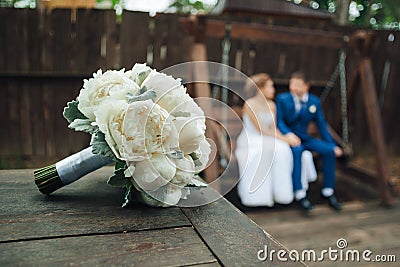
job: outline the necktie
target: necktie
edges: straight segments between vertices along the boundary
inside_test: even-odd
[[[300,101],[300,113],[304,113],[304,111],[305,111],[307,106],[307,102],[305,101]]]

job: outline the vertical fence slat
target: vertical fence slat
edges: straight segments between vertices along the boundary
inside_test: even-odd
[[[31,96],[32,92],[29,84],[25,83],[20,83],[20,88],[17,89],[20,91],[20,139],[21,147],[23,155],[31,157],[33,153],[32,146],[32,127],[31,114],[32,110],[37,107],[31,106]]]
[[[70,69],[71,60],[72,56],[71,51],[72,46],[71,39],[71,10],[67,9],[55,9],[51,14],[52,18],[51,23],[53,38],[53,42],[51,47],[53,54],[52,71],[64,72],[68,72]]]
[[[118,33],[119,26],[116,20],[116,15],[114,10],[105,10],[103,14],[103,28],[104,28],[103,32],[104,38],[106,38],[105,46],[105,50],[106,54],[101,59],[101,66],[108,69],[113,68],[111,69],[119,68],[119,31]]]
[[[132,67],[134,63],[145,63],[147,56],[147,47],[149,43],[149,31],[148,27],[150,19],[147,13],[133,12],[127,11],[122,13],[122,22],[120,32],[121,62],[121,66],[128,69]]]
[[[43,84],[43,107],[42,105],[44,116],[43,115],[44,128],[43,137],[45,141],[46,157],[51,158],[55,158],[55,143],[54,134],[55,130],[54,111],[54,102],[53,102],[55,94],[53,92],[54,85],[50,82]]]
[[[7,38],[7,19],[8,17],[7,12],[11,9],[7,8],[0,8],[0,72],[5,72],[7,69],[6,53],[5,52],[9,44]]]
[[[8,82],[1,80],[0,93],[0,124],[4,126],[0,128],[0,158],[8,154],[11,143],[9,139],[10,130],[12,126],[9,121],[8,110],[9,101],[8,90]],[[6,163],[0,163],[0,167],[4,167],[2,165]]]
[[[31,99],[32,111],[32,135],[33,149],[34,157],[43,158],[45,157],[45,133],[46,132],[45,125],[43,103],[43,90],[41,86],[42,84],[38,82],[30,82]]]
[[[77,62],[77,68],[80,73],[93,73],[102,66],[100,66],[101,48],[101,39],[103,32],[104,28],[103,21],[103,14],[100,10],[86,9],[77,9],[76,32],[76,53],[75,57]]]
[[[17,36],[17,32],[18,28],[20,13],[15,9],[8,9],[8,11],[5,15],[6,19],[5,28],[6,28],[6,32],[5,36],[6,44],[4,48],[6,68],[5,69],[9,72],[16,72],[18,68],[18,62],[19,58],[18,53],[18,46],[19,44]]]
[[[15,155],[19,157],[21,156],[21,149],[19,125],[20,123],[20,103],[19,84],[15,82],[11,82],[7,88],[8,92],[8,109],[7,113],[9,117],[9,131],[8,138],[9,136],[8,142],[10,142],[9,150],[7,152],[8,155]]]

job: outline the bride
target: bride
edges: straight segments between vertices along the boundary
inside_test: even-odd
[[[244,105],[242,112],[243,128],[237,140],[235,152],[238,163],[240,178],[238,186],[238,194],[243,205],[248,206],[267,206],[272,207],[274,203],[287,204],[291,203],[294,197],[293,194],[292,175],[293,161],[290,146],[296,146],[300,144],[300,140],[291,138],[280,133],[275,124],[276,114],[276,107],[274,101],[275,90],[273,81],[268,74],[262,73],[250,77],[252,83],[252,87],[257,87],[257,92],[255,96],[248,99]],[[302,182],[304,188],[308,188],[308,182],[315,181],[317,177],[312,155],[309,151],[304,151],[302,155]]]

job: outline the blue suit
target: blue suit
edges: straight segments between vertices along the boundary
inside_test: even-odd
[[[293,158],[294,162],[292,175],[293,181],[293,187],[294,191],[302,189],[301,178],[301,155],[303,150],[316,151],[322,158],[322,170],[324,179],[323,186],[325,188],[330,188],[334,189],[335,183],[335,159],[334,148],[336,144],[328,130],[327,124],[323,113],[319,99],[316,95],[309,94],[307,103],[304,103],[299,112],[296,111],[295,104],[293,96],[288,92],[277,95],[276,99],[277,113],[277,126],[282,133],[282,134],[293,133],[301,139],[301,145],[292,148]],[[322,139],[317,139],[307,134],[308,125],[313,121],[315,122]]]

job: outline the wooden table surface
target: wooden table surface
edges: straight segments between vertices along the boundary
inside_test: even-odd
[[[203,206],[187,208],[174,207],[170,208],[154,208],[142,205],[132,205],[127,208],[121,208],[124,194],[123,190],[105,184],[113,169],[109,167],[105,167],[90,174],[78,181],[55,192],[50,196],[41,195],[33,181],[33,170],[0,170],[0,266],[176,266],[189,265],[212,266],[303,266],[298,262],[260,261],[256,254],[267,246],[268,250],[279,250],[284,249],[279,243],[224,198]]]

